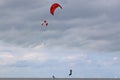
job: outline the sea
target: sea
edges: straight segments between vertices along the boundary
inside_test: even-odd
[[[120,80],[120,78],[0,78],[0,80]]]

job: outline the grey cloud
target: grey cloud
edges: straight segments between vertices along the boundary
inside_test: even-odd
[[[29,47],[31,46],[34,47],[43,43],[45,43],[46,48],[47,47],[68,47],[66,48],[72,47],[72,48],[96,50],[101,51],[101,50],[106,51],[119,51],[120,49],[119,50],[120,45],[117,43],[119,43],[120,35],[119,37],[120,30],[119,25],[119,1],[117,0],[110,0],[109,2],[106,0],[97,1],[99,0],[93,0],[90,1],[88,0],[65,1],[60,3],[63,7],[62,11],[60,9],[57,11],[55,16],[51,16],[49,12],[49,8],[50,4],[49,1],[45,1],[35,0],[37,1],[31,0],[9,0],[9,1],[0,6],[1,11],[0,16],[1,17],[0,22],[0,40],[1,40],[8,43],[20,46]],[[41,25],[40,27],[41,22],[45,19],[48,20],[49,24],[45,32],[41,31]]]

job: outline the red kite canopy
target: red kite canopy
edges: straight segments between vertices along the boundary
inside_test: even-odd
[[[56,9],[56,8],[60,7],[62,9],[61,5],[57,3],[53,3],[55,4],[52,4],[50,9],[50,13],[54,16],[54,12]]]

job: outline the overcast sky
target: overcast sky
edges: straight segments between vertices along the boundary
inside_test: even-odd
[[[53,74],[57,77],[68,77],[70,67],[73,71],[73,75],[70,77],[89,78],[99,77],[106,78],[113,78],[120,77],[120,43],[120,9],[119,11],[120,5],[120,0],[0,0],[0,77],[51,77]],[[49,11],[51,5],[57,1],[64,9],[57,8],[53,17]],[[41,25],[41,23],[45,20],[50,24],[46,27]],[[45,31],[42,30],[45,29]]]

